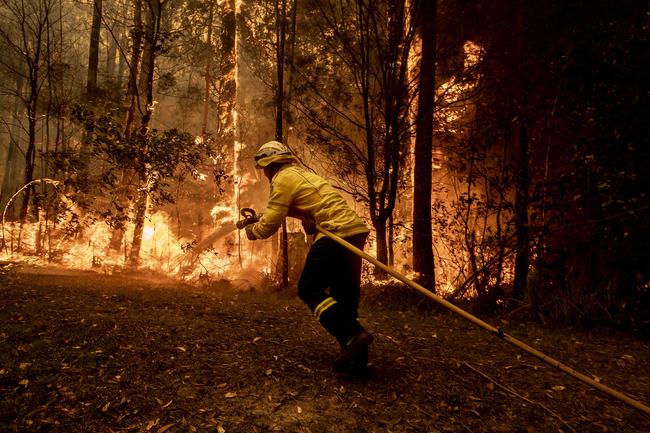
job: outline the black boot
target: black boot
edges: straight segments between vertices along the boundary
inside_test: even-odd
[[[369,333],[362,329],[343,347],[340,355],[334,360],[334,369],[337,371],[355,374],[362,374],[367,372],[368,356],[368,348],[375,338]]]

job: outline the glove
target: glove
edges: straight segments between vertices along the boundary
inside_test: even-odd
[[[249,225],[253,224],[259,221],[262,215],[262,213],[256,214],[258,213],[254,213],[252,216],[248,216],[241,220],[237,221],[236,226],[240,230],[244,228]]]
[[[254,217],[248,217],[241,220],[237,221],[236,226],[239,230],[244,229],[244,228],[257,222],[256,218]]]
[[[313,218],[309,217],[307,218],[302,219],[302,223],[303,229],[307,235],[312,235],[317,232],[315,220]]]
[[[250,225],[246,225],[245,228],[246,235],[249,240],[257,240],[257,238],[254,234],[252,230],[252,225],[248,224]]]

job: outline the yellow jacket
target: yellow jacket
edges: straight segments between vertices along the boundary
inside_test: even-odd
[[[363,233],[369,233],[369,229],[353,209],[349,207],[344,198],[323,178],[296,165],[286,164],[271,178],[271,191],[268,203],[259,221],[251,226],[250,232],[258,239],[264,239],[269,237],[278,230],[286,216],[302,219],[312,217],[317,224],[341,237],[346,237]],[[318,233],[316,239],[321,238],[322,234]]]

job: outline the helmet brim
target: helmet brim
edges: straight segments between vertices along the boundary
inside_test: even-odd
[[[260,159],[256,161],[255,167],[258,169],[262,169],[266,167],[271,164],[283,164],[295,162],[296,158],[292,155],[272,155]]]

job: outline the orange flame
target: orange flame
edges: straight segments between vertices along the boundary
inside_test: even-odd
[[[190,239],[177,238],[171,227],[169,218],[164,212],[157,212],[147,217],[143,233],[140,262],[143,268],[192,282],[223,278],[244,279],[252,285],[271,269],[265,258],[251,257],[243,265],[234,250],[235,215],[231,208],[223,206],[219,210],[228,209],[227,213],[216,221],[216,230],[202,241],[197,243]],[[38,221],[22,224],[6,223],[4,233],[5,245],[0,251],[0,260],[8,260],[40,265],[54,264],[68,268],[87,270],[92,269],[110,274],[124,268],[128,262],[129,241],[123,243],[119,251],[110,250],[109,246],[112,234],[111,228],[102,222],[86,223],[82,235],[66,236],[63,230],[63,224],[53,225],[42,212]],[[124,240],[132,239],[133,225],[128,225],[124,234]]]

